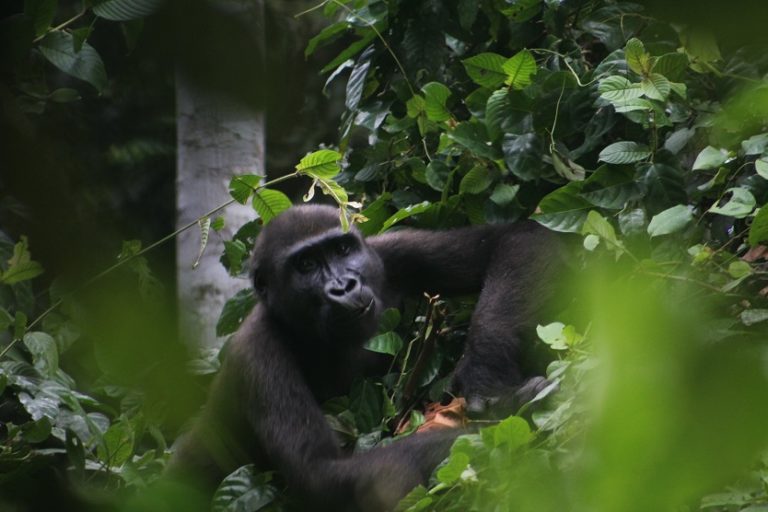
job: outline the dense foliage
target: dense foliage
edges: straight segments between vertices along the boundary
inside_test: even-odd
[[[768,440],[764,427],[768,409],[765,332],[768,310],[768,190],[768,56],[762,47],[730,47],[702,28],[658,20],[640,4],[610,1],[494,0],[481,1],[331,0],[319,5],[330,22],[307,46],[307,56],[331,42],[342,49],[324,68],[329,83],[347,80],[338,143],[305,156],[291,175],[312,178],[308,199],[316,188],[342,207],[342,222],[373,235],[401,225],[435,228],[532,218],[574,242],[566,264],[583,277],[561,291],[567,306],[557,318],[538,318],[538,343],[549,353],[548,377],[560,385],[536,398],[548,403],[527,405],[517,414],[460,439],[428,488],[416,488],[401,505],[401,510],[766,510],[768,469],[758,458]],[[59,365],[59,359],[80,337],[75,307],[48,312],[35,302],[29,281],[41,273],[24,240],[3,242],[0,321],[6,344],[0,363],[3,485],[23,482],[30,464],[57,464],[72,482],[95,481],[101,489],[140,489],[156,478],[167,455],[168,432],[137,390],[103,381],[86,394]],[[466,333],[473,298],[426,297],[407,304],[402,314],[389,310],[368,349],[394,355],[392,371],[379,380],[358,382],[349,395],[325,404],[328,419],[347,446],[361,451],[387,441],[399,423],[406,436],[422,422],[421,405],[440,397]],[[258,227],[291,205],[291,200],[255,176],[235,176],[230,184],[233,200],[252,204],[260,219],[242,228],[221,260],[233,274],[241,273]],[[287,502],[279,478],[243,467],[224,481],[215,498],[215,510],[281,509]],[[96,62],[72,44],[77,32],[54,31],[37,11],[29,13],[39,30],[38,52],[60,69],[99,87],[106,78],[52,60],[49,47],[69,38],[65,48],[80,59]],[[255,300],[246,289],[227,304],[217,327],[220,335],[232,334]],[[127,244],[123,256],[145,285],[153,284],[136,245]],[[215,353],[193,362],[199,374],[216,372]],[[97,9],[148,5],[152,2],[110,0]],[[221,221],[201,222],[204,240]]]

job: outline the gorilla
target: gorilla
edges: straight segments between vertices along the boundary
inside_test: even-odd
[[[253,282],[259,301],[232,340],[201,416],[191,431],[180,442],[168,468],[171,473],[216,485],[224,475],[243,464],[254,463],[261,469],[278,469],[294,493],[314,510],[389,511],[412,488],[427,481],[434,468],[448,455],[450,446],[461,429],[419,433],[363,453],[344,454],[319,405],[327,399],[347,393],[354,378],[380,370],[380,355],[363,349],[364,343],[376,333],[380,316],[386,308],[399,307],[404,297],[425,292],[442,295],[480,293],[468,333],[467,345],[452,377],[452,392],[466,398],[469,411],[480,412],[495,403],[531,397],[547,383],[541,376],[525,382],[521,367],[521,334],[534,326],[550,294],[540,285],[551,280],[556,260],[553,233],[531,221],[505,225],[474,226],[441,231],[403,229],[365,238],[354,228],[347,232],[341,230],[337,208],[307,204],[289,209],[264,227],[257,239],[252,256]]]

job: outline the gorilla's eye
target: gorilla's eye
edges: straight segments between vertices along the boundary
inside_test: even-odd
[[[352,252],[353,246],[352,241],[344,239],[338,242],[336,248],[338,254],[344,256],[348,255]]]
[[[316,259],[310,256],[302,256],[297,260],[296,265],[298,270],[303,273],[307,273],[312,271],[316,269],[318,265]]]

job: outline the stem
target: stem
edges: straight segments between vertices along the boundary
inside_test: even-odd
[[[33,43],[38,43],[43,39],[50,33],[59,31],[67,27],[79,19],[86,14],[87,8],[84,3],[82,10],[77,14],[71,18],[67,20],[61,24],[48,30],[43,34],[34,39],[33,38]],[[2,355],[0,353],[0,358]]]
[[[541,48],[535,48],[530,50],[534,52],[540,52],[549,53],[557,56],[561,58],[563,63],[564,63],[574,77],[580,87],[585,87],[590,85],[598,81],[598,77],[586,83],[582,83],[577,73],[567,61],[567,56],[558,52],[552,50]]]
[[[234,199],[230,199],[178,229],[144,248],[134,254],[122,259],[89,279],[83,284],[55,302],[24,328],[24,335],[28,332],[49,314],[56,309],[63,303],[65,299],[78,293],[85,289],[108,274],[170,240],[173,239],[190,228],[197,226],[200,221],[226,208],[237,201]],[[269,181],[261,185],[250,187],[254,192],[272,185],[300,176],[300,172],[296,171]],[[10,342],[0,353],[0,360],[21,340],[21,337],[17,337]]]

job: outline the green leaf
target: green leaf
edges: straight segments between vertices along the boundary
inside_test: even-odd
[[[745,155],[756,155],[764,153],[768,147],[768,133],[761,134],[752,136],[748,139],[741,142],[742,149]]]
[[[639,144],[633,141],[620,141],[612,144],[603,149],[599,155],[599,160],[613,164],[625,164],[640,161],[651,156],[651,151],[647,146]]]
[[[642,92],[649,98],[660,101],[666,101],[671,91],[671,83],[663,76],[657,73],[653,73],[642,80],[641,85]]]
[[[456,127],[448,132],[448,137],[452,140],[479,156],[491,159],[495,159],[500,156],[497,150],[489,139],[487,132],[483,124],[466,121],[457,124]]]
[[[107,85],[107,77],[102,60],[96,50],[87,43],[83,43],[82,47],[79,52],[75,51],[74,40],[72,35],[66,32],[60,31],[48,33],[39,45],[40,51],[48,61],[65,73],[90,83],[101,93]]]
[[[505,83],[515,89],[522,89],[532,83],[532,77],[536,74],[537,70],[536,62],[533,56],[528,50],[524,49],[519,52],[512,57],[505,61],[502,67],[507,76]]]
[[[80,100],[81,96],[77,90],[70,88],[60,88],[53,91],[48,95],[48,99],[54,102],[61,103],[67,103]]]
[[[363,96],[363,92],[366,79],[371,63],[371,57],[373,53],[373,47],[371,46],[362,53],[352,70],[349,77],[346,88],[346,94],[345,105],[347,109],[352,111],[356,110]]]
[[[247,200],[259,185],[263,177],[256,175],[241,175],[232,177],[229,186],[229,193],[236,201],[242,204],[246,204]]]
[[[614,246],[620,246],[621,242],[617,239],[614,227],[601,215],[597,211],[591,210],[589,212],[581,230],[582,235],[593,234],[610,243]]]
[[[8,267],[4,272],[0,273],[0,283],[11,285],[24,281],[32,279],[43,273],[43,267],[37,262],[31,260],[31,255],[28,249],[28,242],[26,236],[21,236],[19,241],[14,246],[12,257],[8,261]]]
[[[425,100],[425,110],[428,120],[439,122],[450,120],[451,116],[446,107],[446,101],[452,92],[444,85],[437,82],[430,82],[423,86],[421,90],[424,94]]]
[[[216,325],[216,336],[225,336],[236,331],[251,311],[257,302],[253,289],[249,287],[239,291],[225,303]]]
[[[689,63],[688,62],[688,57],[683,53],[670,53],[659,56],[655,61],[651,70],[654,73],[660,74],[669,80],[675,82],[682,80]]]
[[[565,324],[558,322],[554,322],[545,326],[539,325],[536,328],[537,335],[542,342],[548,345],[555,350],[564,350],[568,349],[563,332]]]
[[[736,279],[742,278],[752,274],[753,272],[752,268],[748,262],[741,260],[737,260],[731,262],[728,267],[728,272],[730,276]]]
[[[643,94],[639,84],[632,83],[624,77],[619,75],[614,75],[600,80],[598,87],[598,91],[603,98],[611,102],[624,102],[635,99],[640,98]]]
[[[424,201],[420,203],[408,206],[399,210],[385,221],[379,233],[385,232],[393,225],[409,217],[423,213],[429,209],[433,204],[428,201]]]
[[[306,155],[296,166],[297,171],[313,178],[330,179],[337,175],[341,171],[338,162],[342,157],[339,152],[327,149],[323,149]]]
[[[401,319],[401,315],[400,311],[396,308],[388,308],[382,312],[381,318],[379,322],[379,333],[386,333],[395,329],[399,324]]]
[[[428,185],[435,190],[439,192],[443,192],[447,186],[450,178],[451,170],[446,163],[440,160],[432,160],[426,168],[425,173],[425,177]]]
[[[506,133],[502,141],[502,149],[504,157],[504,162],[507,168],[512,174],[525,181],[535,180],[541,176],[543,165],[541,161],[541,154],[544,150],[542,142],[537,133],[527,133],[520,135]]]
[[[479,165],[475,165],[462,179],[459,186],[459,192],[462,194],[478,194],[486,190],[490,186],[493,181],[493,179],[489,171],[485,166]]]
[[[724,205],[720,206],[716,203],[710,207],[709,212],[736,218],[743,218],[749,215],[754,209],[756,205],[756,200],[750,191],[745,188],[739,187],[734,187],[727,190],[726,193],[732,193],[731,197]]]
[[[518,185],[510,185],[502,183],[496,186],[490,197],[491,201],[500,206],[504,206],[512,202],[518,193],[520,186]]]
[[[226,240],[224,243],[224,254],[222,257],[222,261],[226,261],[226,266],[230,274],[231,275],[236,276],[241,273],[243,267],[243,263],[248,255],[246,246],[242,240]]]
[[[510,451],[525,445],[530,441],[532,437],[530,428],[527,422],[522,418],[515,416],[511,416],[501,422],[493,428],[493,442],[495,447],[505,446]]]
[[[532,215],[531,218],[552,230],[562,232],[579,232],[587,216],[588,212],[593,206],[579,195],[583,182],[570,182],[569,184],[554,191],[543,198],[538,206],[539,213]]]
[[[323,46],[332,42],[340,37],[342,33],[346,31],[349,27],[348,23],[345,21],[339,21],[322,29],[318,34],[310,39],[304,52],[305,57],[310,57],[318,47]]]
[[[477,84],[490,89],[496,88],[506,80],[507,74],[504,69],[504,65],[506,60],[503,56],[493,53],[481,53],[463,60],[462,62],[470,78]]]
[[[755,161],[755,168],[758,175],[767,180],[768,180],[768,157],[762,157]]]
[[[678,154],[688,143],[694,136],[696,132],[696,128],[691,128],[683,127],[670,134],[664,143],[664,148],[674,154]]]
[[[748,239],[750,246],[755,246],[761,243],[768,242],[768,205],[763,205],[755,216],[750,226]]]
[[[421,113],[425,112],[426,106],[426,102],[423,96],[416,94],[409,99],[406,103],[407,113],[408,117],[413,118],[417,118]]]
[[[254,209],[262,220],[265,225],[278,215],[292,206],[290,199],[284,194],[276,190],[268,189],[262,189],[254,194],[252,204]]]
[[[729,159],[729,154],[727,150],[723,149],[719,149],[712,146],[707,146],[697,155],[692,168],[694,170],[707,170],[716,168],[724,164]]]
[[[24,441],[30,443],[39,443],[47,440],[50,436],[52,429],[52,423],[48,417],[44,416],[36,421],[28,422],[23,426],[22,431]]]
[[[452,484],[459,480],[464,470],[468,467],[470,460],[468,454],[461,452],[451,453],[451,454],[446,464],[444,465],[438,470],[436,475],[439,482],[448,485]]]
[[[712,34],[707,31],[697,27],[686,27],[681,31],[680,38],[686,52],[691,59],[690,67],[698,72],[705,73],[711,70],[706,64],[710,64],[721,59],[721,54],[716,40]]]
[[[768,309],[750,309],[742,312],[740,316],[741,321],[744,325],[749,326],[768,320]]]
[[[631,166],[616,166],[602,165],[586,180],[582,189],[581,196],[596,206],[611,209],[623,209],[628,202],[640,196],[642,192],[635,179],[635,169]]]
[[[47,31],[54,19],[56,13],[58,0],[24,0],[24,13],[28,18],[32,20],[35,36],[43,35]]]
[[[682,205],[678,205],[671,208],[666,209],[653,217],[650,222],[647,229],[648,234],[652,237],[670,234],[681,230],[686,227],[689,223],[693,221],[693,215],[691,206]]]
[[[645,51],[643,43],[640,40],[633,38],[626,42],[625,51],[625,55],[627,63],[631,70],[640,75],[646,75],[651,72],[652,62],[651,56]]]
[[[129,460],[133,452],[134,440],[134,433],[130,424],[126,421],[121,421],[114,424],[105,432],[97,449],[97,455],[100,460],[110,467],[119,467]]]
[[[345,49],[329,63],[321,69],[321,74],[324,74],[334,69],[353,57],[367,46],[377,36],[373,30],[367,30],[364,35],[362,35],[361,39],[353,43]]]
[[[57,345],[53,337],[46,333],[42,332],[29,332],[23,336],[23,340],[24,344],[31,354],[34,365],[42,374],[48,377],[54,377],[59,365],[59,357]]]
[[[403,341],[399,335],[391,331],[375,336],[365,343],[364,348],[370,351],[378,353],[387,354],[394,356],[399,353],[403,346]]]
[[[277,490],[270,484],[272,473],[258,473],[255,466],[251,464],[239,468],[226,477],[221,483],[214,494],[211,504],[211,512],[255,512],[272,503],[277,495]]]
[[[93,13],[102,18],[115,21],[127,21],[142,18],[153,14],[162,4],[164,0],[105,0],[94,4]]]

